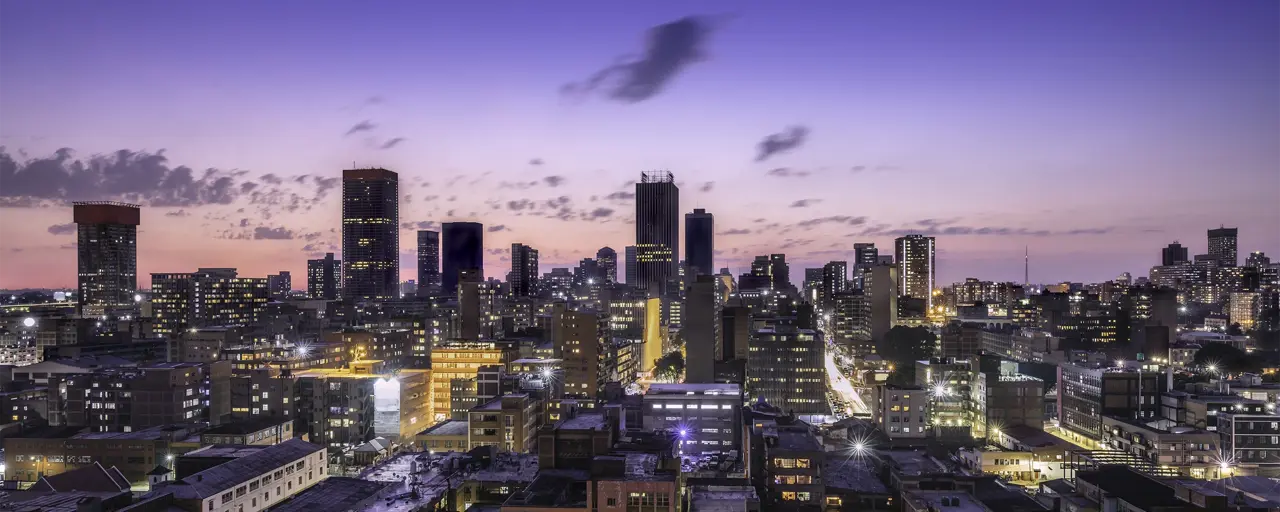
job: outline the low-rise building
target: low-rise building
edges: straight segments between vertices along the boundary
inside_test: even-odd
[[[1182,475],[1198,478],[1214,478],[1224,476],[1219,474],[1219,438],[1217,434],[1192,427],[1176,426],[1161,428],[1132,420],[1110,416],[1102,416],[1102,444],[1108,448],[1127,452],[1154,466],[1175,469]]]
[[[875,403],[872,409],[872,420],[880,430],[892,440],[922,440],[926,438],[929,413],[928,409],[929,399],[928,393],[923,387],[900,387],[887,384],[875,386]]]
[[[765,432],[764,453],[765,460],[767,501],[778,505],[781,510],[797,511],[825,504],[825,489],[821,472],[826,460],[825,452],[808,424],[796,420],[789,423],[778,422],[774,432]]]
[[[275,445],[294,438],[294,426],[292,418],[267,416],[224,424],[205,431],[200,434],[201,445],[227,444],[244,445]]]
[[[515,393],[497,397],[471,409],[468,421],[468,443],[471,449],[483,446],[495,446],[504,451],[525,452],[533,449],[537,428],[541,421],[541,412],[540,401],[526,393]]]
[[[680,451],[685,454],[697,454],[707,452],[724,452],[741,449],[742,401],[741,387],[736,384],[652,384],[644,396],[642,411],[644,429],[651,431],[662,429],[676,432],[680,441]]]
[[[173,481],[156,485],[146,500],[167,501],[180,508],[205,512],[256,512],[265,510],[296,495],[327,478],[327,460],[325,447],[293,439],[280,444],[264,447],[242,456]]]
[[[1280,415],[1272,414],[1242,414],[1230,413],[1218,415],[1218,432],[1222,439],[1221,449],[1230,456],[1227,471],[1232,475],[1240,474],[1273,477],[1280,476]]]
[[[172,467],[173,457],[191,449],[198,448],[198,440],[187,441],[199,431],[199,425],[167,425],[128,433],[112,432],[83,432],[81,427],[49,427],[7,437],[3,440],[5,473],[3,479],[24,482],[35,482],[42,476],[55,475],[100,463],[108,467],[116,467],[132,485],[144,489],[147,483],[147,474],[158,466]]]
[[[469,450],[468,422],[464,420],[445,420],[417,434],[415,438],[415,443],[420,450],[432,452],[464,452]]]

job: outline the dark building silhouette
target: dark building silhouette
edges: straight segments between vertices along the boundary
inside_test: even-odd
[[[637,251],[636,246],[627,246],[624,248],[625,254],[625,284],[634,287],[639,286],[639,281],[637,275],[638,271],[637,256],[636,258]]]
[[[616,251],[609,247],[603,247],[596,253],[596,261],[598,262],[602,276],[606,284],[611,285],[617,282],[617,277],[618,257]]]
[[[1188,256],[1188,248],[1181,246],[1179,242],[1175,242],[1162,249],[1162,266],[1170,266],[1189,261]]]
[[[511,272],[509,280],[510,288],[510,294],[515,297],[526,297],[538,294],[537,281],[539,274],[539,256],[537,250],[523,244],[513,243],[511,247],[510,257],[511,261]]]
[[[384,300],[399,297],[399,255],[398,174],[385,169],[384,168],[343,170],[343,276],[343,293],[345,298],[359,300]]]
[[[641,182],[636,184],[636,253],[638,286],[653,294],[665,294],[668,282],[678,276],[679,234],[679,191],[671,172],[643,172]]]
[[[1220,267],[1234,267],[1238,265],[1237,242],[1238,228],[1222,228],[1208,230],[1208,254],[1218,261]]]
[[[692,213],[685,214],[685,257],[686,263],[692,270],[693,276],[704,275],[710,275],[714,273],[713,263],[714,243],[714,219],[712,214],[708,213],[703,209],[696,209]]]
[[[837,295],[848,291],[848,265],[846,261],[831,261],[822,267],[822,289],[821,298],[823,307],[829,310],[834,308]]]
[[[137,286],[136,240],[137,227],[140,223],[140,209],[138,205],[110,202],[73,202],[73,219],[77,226],[78,304],[82,313],[89,312],[95,315],[106,309],[134,305]]]
[[[864,289],[865,273],[870,272],[870,268],[880,264],[879,259],[878,250],[873,243],[854,243],[854,250],[853,273],[854,288],[859,289]]]
[[[442,224],[443,266],[442,283],[443,291],[447,294],[456,294],[460,271],[474,269],[483,271],[483,224],[474,222],[452,222]]]
[[[722,359],[723,343],[720,305],[717,299],[717,277],[710,275],[704,275],[697,278],[686,290],[686,313],[681,333],[686,343],[686,372],[684,382],[698,384],[715,382],[715,362]]]
[[[334,259],[334,253],[326,253],[325,258],[308,260],[307,284],[308,295],[313,299],[336,300],[340,297],[341,269],[341,260]]]
[[[439,289],[441,285],[440,262],[440,235],[438,231],[422,230],[417,232],[418,289],[420,294]]]

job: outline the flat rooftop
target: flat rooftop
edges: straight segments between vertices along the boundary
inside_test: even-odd
[[[836,457],[834,462],[829,462],[823,470],[823,478],[826,486],[850,490],[865,494],[889,494],[889,490],[878,478],[876,469],[872,465],[868,458],[855,456],[850,458]]]
[[[467,436],[468,424],[467,420],[446,420],[430,427],[417,434],[419,436]]]
[[[807,432],[802,432],[790,430],[780,430],[777,434],[779,442],[779,447],[783,449],[797,451],[822,451],[822,447],[815,436]]]
[[[932,510],[945,510],[949,512],[988,512],[988,509],[965,491],[948,490],[944,491],[930,491],[916,490],[903,492],[903,499],[914,504],[913,508],[917,510],[927,509]]]
[[[109,439],[132,440],[167,440],[171,439],[178,440],[184,439],[193,434],[199,433],[200,425],[163,425],[132,432],[87,432],[75,435],[75,439]]]
[[[244,435],[258,432],[270,428],[293,422],[293,418],[264,416],[257,417],[217,426],[203,432],[201,434],[220,435]]]
[[[747,509],[745,504],[751,502],[759,503],[759,498],[753,486],[722,486],[711,485],[707,486],[692,486],[691,495],[691,512],[741,512]]]
[[[393,483],[371,481],[353,478],[330,476],[281,504],[271,508],[272,512],[311,512],[319,510],[354,510],[393,487]]]
[[[603,414],[580,414],[575,417],[563,420],[556,425],[556,429],[575,430],[602,430],[607,429],[608,425]]]
[[[185,498],[197,497],[201,499],[216,495],[247,481],[258,477],[265,473],[282,468],[285,464],[323,450],[323,447],[295,438],[276,445],[266,446],[256,452],[188,476],[165,487],[165,490],[174,492],[176,497]]]
[[[269,447],[271,445],[247,445],[225,444],[217,444],[208,446],[182,454],[180,457],[185,458],[239,458],[257,453]]]
[[[898,467],[900,472],[907,475],[919,475],[945,472],[945,468],[935,461],[925,451],[888,450],[890,451],[877,451],[876,455],[887,459],[891,461]]]
[[[646,393],[646,396],[651,395],[737,395],[741,393],[741,389],[739,385],[735,384],[719,383],[712,383],[710,384],[652,384]]]

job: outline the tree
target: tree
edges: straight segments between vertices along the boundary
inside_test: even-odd
[[[938,337],[925,327],[917,327],[895,326],[887,332],[877,345],[877,353],[883,358],[892,362],[895,368],[892,378],[895,384],[911,384],[914,379],[915,361],[928,359],[934,356]]]
[[[1222,343],[1208,343],[1196,352],[1193,363],[1196,366],[1214,366],[1216,371],[1225,373],[1248,372],[1259,372],[1258,362],[1251,358],[1244,352],[1230,345]]]
[[[1233,336],[1240,336],[1244,334],[1241,325],[1238,323],[1233,323],[1229,325],[1227,330],[1227,334]]]
[[[654,368],[654,376],[674,382],[678,382],[684,371],[685,365],[683,354],[678,350],[669,353],[656,360]]]

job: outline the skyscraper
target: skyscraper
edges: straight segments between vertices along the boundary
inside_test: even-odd
[[[869,311],[866,317],[867,327],[866,331],[874,341],[881,341],[885,335],[897,322],[898,299],[900,292],[898,288],[899,281],[898,268],[891,265],[877,265],[867,270],[864,294],[866,306]]]
[[[1181,246],[1179,242],[1175,242],[1162,249],[1162,266],[1168,266],[1188,262],[1188,248]]]
[[[133,305],[137,286],[136,239],[137,227],[140,223],[140,210],[138,205],[110,202],[73,202],[73,220],[77,224],[78,288],[78,304],[82,313],[97,315],[107,309]]]
[[[1219,267],[1234,267],[1238,265],[1237,244],[1237,240],[1238,228],[1231,228],[1219,227],[1221,228],[1208,230],[1208,253],[1219,261]]]
[[[714,365],[716,361],[721,360],[723,349],[721,331],[720,305],[716,295],[717,278],[711,275],[696,276],[695,281],[688,287],[686,294],[686,318],[681,332],[686,344],[686,371],[685,382],[698,384],[715,382]]]
[[[440,264],[440,242],[439,231],[419,230],[417,234],[417,274],[419,295],[438,290],[441,285]]]
[[[934,238],[916,234],[912,234],[895,239],[895,258],[898,267],[899,291],[901,295],[925,300],[928,308],[933,308],[932,291],[934,287],[935,273],[935,253]]]
[[[444,293],[451,295],[456,294],[459,275],[459,271],[472,269],[483,270],[483,225],[475,222],[452,222],[442,224],[443,264],[442,285]]]
[[[637,247],[633,245],[624,247],[625,267],[625,283],[629,286],[635,287],[639,286],[638,274],[637,251]]]
[[[636,184],[636,253],[638,286],[653,294],[664,294],[669,280],[678,276],[679,234],[679,191],[671,172],[642,172],[642,181]]]
[[[848,263],[844,261],[832,261],[823,266],[822,272],[822,289],[821,296],[823,308],[829,310],[834,308],[837,295],[843,293],[848,290]]]
[[[273,299],[282,299],[287,297],[292,290],[292,286],[291,275],[289,271],[281,271],[277,274],[267,276],[267,282],[268,292]]]
[[[399,297],[399,254],[398,175],[394,172],[379,168],[343,170],[343,288],[345,298],[359,300],[383,300]]]
[[[616,251],[609,247],[603,247],[596,253],[596,259],[599,265],[605,284],[611,285],[617,282],[617,268],[618,260]]]
[[[511,262],[510,293],[512,297],[526,297],[537,294],[537,280],[539,273],[539,260],[538,251],[526,245],[515,243],[511,245],[510,258]]]
[[[692,213],[685,214],[685,257],[686,263],[693,271],[693,276],[704,275],[710,275],[714,273],[713,261],[714,247],[714,219],[712,214],[708,213],[703,209],[696,209]]]
[[[879,260],[878,251],[874,243],[854,243],[853,277],[855,289],[864,289],[864,274],[872,267],[879,264]]]
[[[308,295],[313,299],[334,300],[339,299],[339,285],[341,281],[341,261],[334,258],[334,253],[326,253],[325,258],[308,260],[307,284]]]

